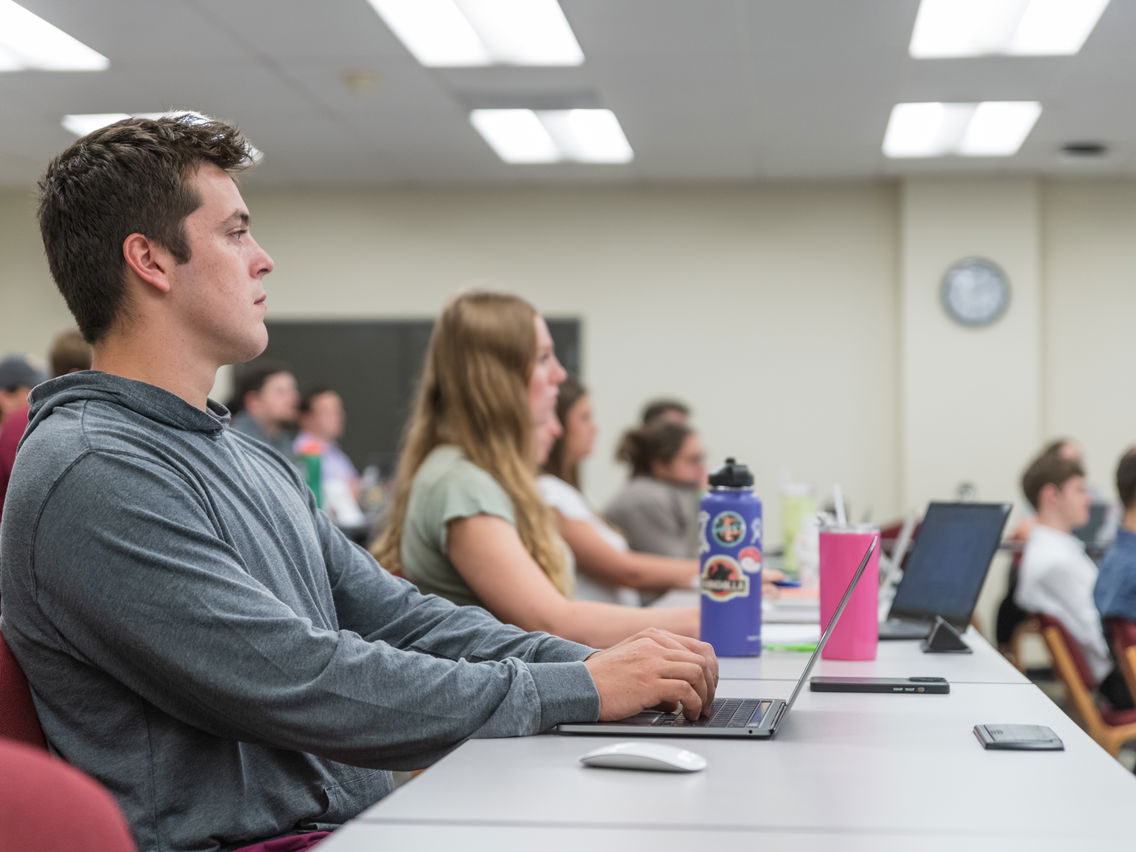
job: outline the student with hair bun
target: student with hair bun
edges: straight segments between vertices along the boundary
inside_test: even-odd
[[[528,630],[540,630],[596,647],[609,647],[644,629],[660,628],[690,637],[698,635],[698,611],[693,607],[650,610],[574,599],[574,563],[537,488],[535,472],[550,443],[558,387],[567,375],[556,359],[546,323],[530,304],[512,295],[473,290],[456,296],[444,309],[432,333],[416,402],[404,440],[388,524],[373,551],[386,568],[399,570],[423,591],[439,595],[461,605],[480,605],[502,620]]]
[[[676,558],[632,551],[623,535],[608,524],[593,510],[580,489],[579,465],[592,451],[597,430],[592,420],[591,398],[583,384],[570,376],[560,387],[556,411],[563,431],[551,449],[538,482],[543,499],[554,511],[560,532],[574,554],[577,565],[577,598],[639,604],[637,590],[661,590],[677,586],[690,586],[697,575],[698,565],[694,558]]]
[[[611,501],[605,511],[606,518],[623,532],[633,550],[678,558],[695,558],[698,550],[698,507],[701,494],[707,483],[707,471],[703,449],[698,433],[691,426],[681,423],[665,421],[627,431],[615,456],[631,467],[631,479]]]

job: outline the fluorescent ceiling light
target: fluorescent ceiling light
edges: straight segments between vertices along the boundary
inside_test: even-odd
[[[371,5],[419,62],[430,67],[476,66],[497,64],[547,66],[570,66],[583,64],[584,56],[575,37],[556,0],[369,0]]]
[[[121,120],[134,117],[155,120],[163,117],[176,116],[189,116],[188,123],[195,124],[210,121],[208,117],[196,111],[175,109],[163,112],[139,113],[71,114],[64,116],[61,123],[64,128],[77,136],[83,136]],[[247,149],[252,162],[258,162],[263,156],[262,152],[250,144]]]
[[[912,103],[898,104],[893,108],[883,142],[883,152],[890,158],[937,157],[952,155],[967,156],[1011,156],[1017,153],[1041,113],[1041,105],[1036,102],[983,102],[979,103]]]
[[[1012,156],[1018,151],[1035,124],[1041,112],[1041,105],[1036,102],[985,102],[978,104],[958,148],[958,154],[965,156]]]
[[[995,55],[1070,55],[1078,53],[1096,25],[1109,0],[921,0],[909,48],[910,55],[915,58],[944,58]]]
[[[607,109],[576,109],[560,111],[543,111],[537,114],[562,153],[563,158],[571,161],[591,163],[626,163],[633,159],[633,152],[614,113]]]
[[[588,109],[541,111],[522,109],[480,109],[471,112],[470,117],[473,125],[502,160],[510,164],[531,163],[547,163],[565,161],[592,163],[623,163],[632,161],[634,154],[613,112],[606,109]]]
[[[0,71],[38,70],[55,71],[99,71],[110,67],[108,59],[11,0],[0,0]]]
[[[471,112],[470,118],[473,125],[503,161],[512,164],[557,162],[562,158],[560,150],[534,112],[526,109],[479,109]]]

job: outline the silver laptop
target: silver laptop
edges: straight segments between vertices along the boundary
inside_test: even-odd
[[[615,722],[564,723],[557,726],[557,731],[571,734],[706,737],[768,738],[773,736],[795,702],[842,614],[878,543],[879,537],[874,536],[841,599],[828,626],[822,634],[789,699],[714,699],[710,715],[694,721],[687,720],[682,714],[651,710]]]

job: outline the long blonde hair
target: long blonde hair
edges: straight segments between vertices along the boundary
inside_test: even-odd
[[[452,298],[444,308],[432,332],[412,414],[405,431],[394,488],[393,502],[384,531],[371,551],[387,570],[402,570],[401,549],[412,483],[420,465],[433,449],[442,444],[455,444],[472,463],[493,476],[513,503],[517,531],[526,549],[562,594],[569,595],[573,587],[550,513],[537,492],[531,454],[534,437],[527,385],[535,364],[537,311],[527,302],[510,294],[482,291],[467,291]]]

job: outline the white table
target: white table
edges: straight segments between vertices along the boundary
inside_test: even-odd
[[[953,683],[1029,684],[1029,680],[992,647],[978,632],[970,628],[963,637],[974,652],[970,654],[925,654],[920,649],[920,640],[891,640],[878,642],[877,659],[869,661],[844,661],[819,659],[813,671],[813,675],[874,677],[941,676]],[[720,676],[724,678],[797,680],[810,655],[799,651],[766,650],[760,657],[719,658]],[[804,639],[815,642],[819,635],[819,626],[813,625],[764,624],[763,639],[766,644],[797,644]]]
[[[694,774],[649,773],[586,768],[578,763],[579,755],[613,738],[558,735],[468,742],[430,770],[360,816],[360,823],[517,828],[563,827],[695,833],[702,842],[721,832],[889,836],[916,835],[991,838],[1034,843],[1127,837],[1136,801],[1136,781],[1032,685],[962,684],[947,695],[834,694],[804,692],[775,739],[767,741],[702,739],[678,740],[708,758],[708,769]],[[974,723],[1046,723],[1065,740],[1066,752],[985,752],[971,733]],[[726,696],[786,697],[791,684],[784,681],[723,681],[719,693]]]
[[[801,832],[754,830],[715,830],[710,834],[697,830],[579,826],[572,824],[541,826],[442,824],[435,823],[355,822],[340,830],[318,847],[323,852],[376,852],[380,850],[442,850],[446,852],[502,852],[506,850],[537,850],[541,852],[690,852],[693,848],[709,852],[835,852],[1022,852],[1070,852],[1068,840],[1037,835],[1032,837],[978,836],[961,830],[947,835],[930,835],[924,832],[849,833],[820,830]]]

